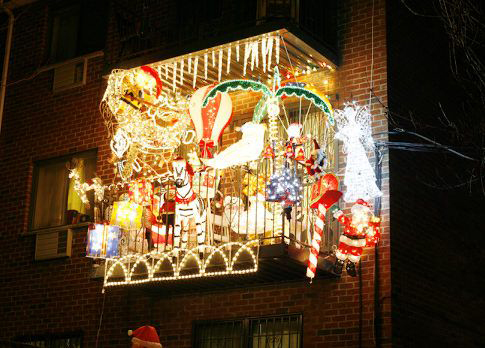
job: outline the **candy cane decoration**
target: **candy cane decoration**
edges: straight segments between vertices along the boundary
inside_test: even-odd
[[[325,220],[326,209],[323,204],[318,204],[317,215],[314,226],[314,232],[312,240],[308,263],[307,271],[306,275],[310,278],[311,283],[315,275],[318,262],[318,257],[320,250],[320,244],[322,239],[323,231]]]

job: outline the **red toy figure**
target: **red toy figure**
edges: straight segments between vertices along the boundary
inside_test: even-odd
[[[171,249],[173,245],[173,233],[175,222],[175,187],[169,186],[167,191],[161,195],[155,195],[154,203],[152,209],[153,212],[152,217],[153,218],[152,225],[152,241],[157,251],[167,251]]]
[[[380,218],[374,216],[371,211],[368,203],[359,198],[351,208],[352,218],[346,217],[340,209],[333,214],[344,227],[344,233],[340,236],[338,249],[336,252],[336,262],[334,268],[335,274],[341,274],[344,265],[347,260],[346,269],[347,273],[352,277],[356,277],[356,265],[359,261],[364,247],[374,246],[379,241],[379,234]]]
[[[275,158],[275,154],[273,148],[270,144],[268,144],[265,149],[263,153],[263,158],[271,159]]]

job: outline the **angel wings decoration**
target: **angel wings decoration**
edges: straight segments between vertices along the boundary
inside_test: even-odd
[[[336,110],[334,115],[338,130],[335,137],[344,143],[343,151],[347,156],[344,183],[347,188],[343,199],[347,202],[354,202],[358,199],[362,199],[366,201],[382,195],[376,184],[376,179],[375,174],[369,162],[366,151],[373,151],[375,147],[371,132],[371,116],[368,106],[359,106],[356,101],[345,104],[343,110]]]

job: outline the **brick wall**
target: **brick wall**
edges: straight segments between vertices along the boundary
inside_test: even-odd
[[[87,85],[54,95],[51,91],[52,70],[8,87],[5,112],[0,141],[1,198],[0,235],[0,297],[3,301],[0,311],[0,339],[11,339],[17,335],[50,333],[83,330],[85,347],[94,347],[103,301],[104,311],[99,340],[99,347],[127,346],[126,331],[150,322],[159,329],[164,347],[190,347],[192,320],[203,319],[217,319],[299,312],[304,315],[304,347],[330,346],[357,347],[359,340],[359,321],[362,325],[362,346],[373,346],[375,338],[389,345],[391,332],[390,311],[390,280],[388,159],[385,155],[383,165],[383,238],[380,246],[377,302],[379,306],[374,308],[374,253],[368,249],[362,258],[361,271],[362,308],[359,308],[359,280],[344,275],[341,279],[315,281],[311,286],[305,282],[272,285],[225,291],[214,290],[210,293],[175,295],[166,294],[150,295],[133,288],[110,288],[103,297],[100,282],[89,279],[93,261],[83,257],[86,234],[82,229],[75,232],[73,255],[70,259],[39,262],[33,262],[35,237],[20,235],[27,232],[33,161],[98,147],[98,173],[106,183],[112,176],[112,168],[108,161],[110,152],[103,121],[97,109],[107,82],[101,77],[104,61],[102,57],[90,60]],[[374,14],[374,54],[371,46],[372,1],[352,0],[342,9],[340,35],[342,63],[337,72],[337,94],[331,97],[335,108],[342,107],[342,102],[354,98],[363,103],[368,102],[370,65],[373,57],[374,92],[385,104],[387,100],[385,14],[384,0],[376,0]],[[46,2],[33,3],[15,23],[10,78],[11,82],[32,76],[45,53],[48,26]],[[386,130],[384,111],[374,98],[372,104],[375,134]],[[111,19],[107,52],[113,52],[117,46]],[[234,130],[229,130],[222,140],[235,141]],[[374,321],[377,310],[378,337],[374,337]],[[237,100],[243,105],[249,110],[251,101]],[[339,162],[345,162],[342,153]]]

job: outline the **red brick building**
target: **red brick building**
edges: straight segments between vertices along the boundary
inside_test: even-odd
[[[450,321],[447,325],[455,331],[450,341],[436,316],[440,304],[429,299],[436,290],[433,283],[426,280],[421,269],[416,276],[408,262],[415,257],[400,252],[402,244],[411,252],[427,249],[419,243],[420,228],[403,225],[411,216],[400,215],[403,210],[401,193],[410,199],[398,174],[394,185],[392,158],[386,147],[379,147],[383,157],[379,171],[383,195],[381,199],[382,238],[377,249],[365,249],[357,277],[335,276],[329,268],[331,249],[337,238],[328,236],[322,249],[320,274],[311,285],[305,277],[305,260],[297,265],[291,261],[291,248],[284,246],[273,254],[264,254],[261,246],[259,274],[238,275],[143,285],[111,286],[103,293],[103,280],[95,266],[103,263],[86,257],[87,223],[69,224],[72,231],[58,251],[60,255],[72,245],[70,256],[36,261],[40,235],[47,233],[35,228],[34,198],[39,190],[49,195],[49,189],[39,188],[39,168],[60,158],[66,161],[80,153],[95,157],[96,174],[107,184],[114,178],[110,144],[105,123],[99,109],[111,69],[138,67],[279,30],[323,57],[333,69],[325,83],[318,74],[312,82],[328,85],[325,90],[335,110],[351,99],[368,104],[371,94],[372,132],[376,141],[387,141],[388,65],[388,14],[391,8],[382,0],[306,1],[254,1],[242,2],[220,1],[163,1],[77,2],[70,8],[60,1],[36,1],[13,9],[15,19],[0,140],[0,212],[0,299],[0,340],[25,342],[46,341],[67,343],[69,336],[74,347],[123,347],[129,344],[128,330],[147,324],[157,327],[163,347],[203,346],[200,339],[211,335],[207,330],[220,330],[225,341],[238,347],[254,346],[257,334],[270,338],[262,348],[277,343],[273,330],[296,335],[286,341],[285,347],[430,346],[434,343],[459,346],[478,344],[480,328],[470,323],[477,318],[472,315],[461,317],[465,329]],[[237,92],[233,95],[234,122],[224,133],[221,146],[225,147],[239,139],[236,127],[250,117],[259,97],[253,93]],[[336,159],[339,178],[343,175],[345,158],[340,145]],[[425,260],[425,269],[434,269],[433,258]],[[58,232],[66,229],[65,224],[46,232]],[[451,240],[442,246],[446,253],[453,244]],[[212,347],[224,346],[215,339]],[[395,155],[396,164],[405,160]]]

